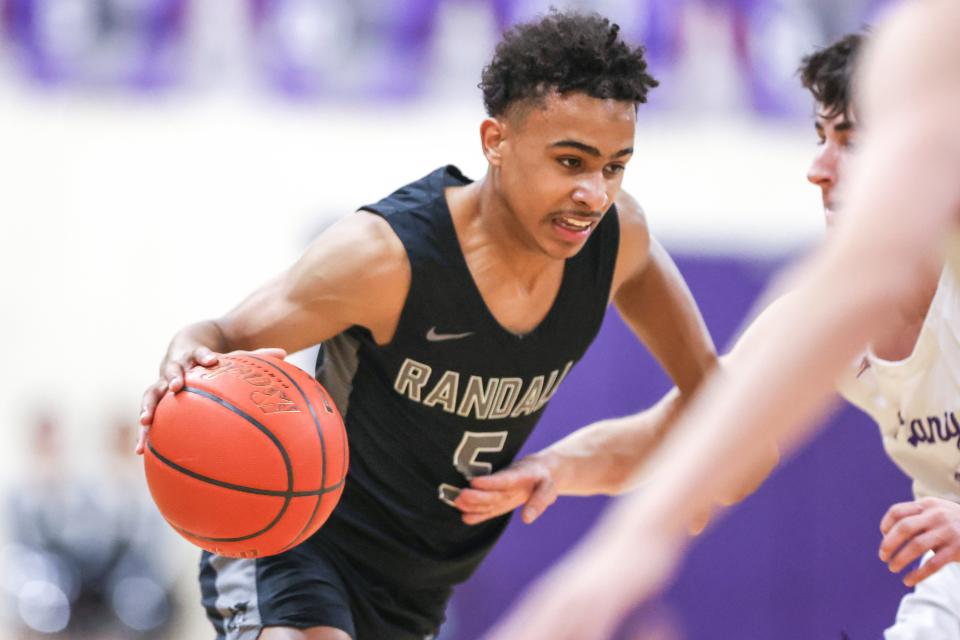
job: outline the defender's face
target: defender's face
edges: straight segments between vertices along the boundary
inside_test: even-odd
[[[820,188],[827,225],[831,226],[834,222],[835,212],[839,203],[835,200],[846,163],[853,149],[856,130],[855,122],[843,113],[829,118],[822,107],[818,107],[815,123],[820,148],[815,156],[807,174],[807,180]]]
[[[528,107],[525,112],[506,118],[498,176],[498,188],[528,239],[550,257],[565,259],[574,256],[583,246],[619,192],[625,166],[632,154],[636,122],[636,109],[634,103],[593,98],[581,93],[562,95],[553,92],[542,104]]]

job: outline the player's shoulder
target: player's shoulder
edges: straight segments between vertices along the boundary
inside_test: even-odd
[[[626,253],[627,257],[634,255],[645,256],[649,250],[650,234],[645,212],[640,204],[632,195],[625,191],[621,191],[614,200],[620,231],[620,249],[622,254]]]
[[[320,282],[327,288],[345,287],[361,291],[405,290],[410,277],[409,264],[404,246],[385,219],[376,214],[361,210],[345,216],[329,227],[311,243],[300,262],[301,274],[307,282]]]
[[[622,191],[615,198],[614,203],[619,225],[619,239],[616,270],[615,275],[615,286],[627,277],[642,270],[649,260],[651,238],[644,210],[636,199],[629,193]]]
[[[288,276],[289,297],[305,308],[323,308],[327,314],[335,315],[347,324],[358,324],[368,328],[381,340],[391,335],[404,303],[411,282],[411,271],[404,246],[386,221],[374,213],[357,211],[342,218],[328,228],[314,240]]]
[[[614,201],[621,229],[629,233],[641,233],[645,235],[649,234],[645,212],[639,202],[628,192],[621,190],[616,197]]]
[[[406,253],[404,245],[386,220],[378,214],[363,210],[359,210],[343,217],[328,228],[310,244],[307,252],[319,258],[332,257],[346,265],[363,266],[373,263],[406,261]]]

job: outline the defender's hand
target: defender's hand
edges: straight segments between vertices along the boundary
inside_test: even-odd
[[[886,563],[892,572],[899,572],[930,550],[935,554],[920,567],[906,575],[903,580],[905,585],[912,587],[936,572],[949,562],[960,561],[960,505],[944,499],[930,497],[908,502],[895,504],[887,511],[881,522],[881,531],[884,535],[879,551],[880,559]]]
[[[145,391],[142,400],[140,418],[140,434],[135,450],[135,454],[142,455],[145,447],[147,433],[153,420],[156,407],[167,392],[176,393],[183,389],[186,372],[195,366],[212,367],[217,365],[220,354],[214,352],[204,345],[167,355],[161,363],[159,379]],[[286,350],[278,348],[265,348],[248,352],[256,355],[286,358]]]
[[[496,473],[471,479],[469,487],[462,490],[453,504],[463,512],[462,521],[469,525],[477,524],[509,512],[524,504],[522,519],[528,525],[540,516],[557,498],[556,487],[549,469],[544,463],[534,457],[527,457]]]

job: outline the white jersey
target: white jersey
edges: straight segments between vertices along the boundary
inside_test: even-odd
[[[960,503],[960,290],[956,271],[948,267],[943,270],[937,289],[912,354],[904,360],[893,362],[881,359],[868,351],[856,367],[841,379],[837,389],[846,399],[863,410],[878,423],[884,447],[891,458],[912,480],[915,497],[935,496]]]

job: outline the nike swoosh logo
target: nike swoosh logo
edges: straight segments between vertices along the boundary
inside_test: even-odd
[[[429,341],[434,342],[461,339],[472,335],[476,332],[470,332],[450,334],[445,334],[437,333],[435,327],[431,327],[427,333],[425,338]]]

